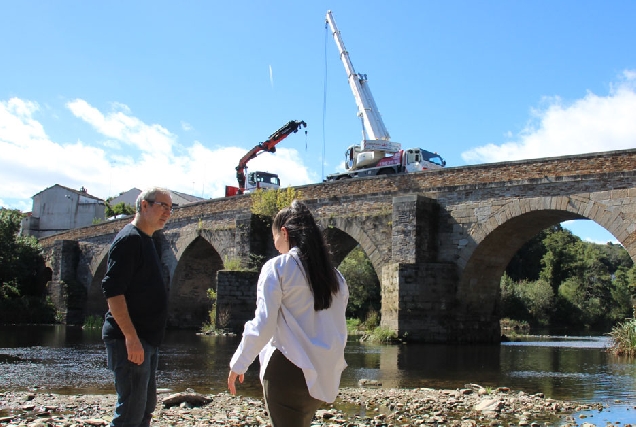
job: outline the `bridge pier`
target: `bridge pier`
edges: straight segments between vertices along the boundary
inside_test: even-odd
[[[79,243],[75,240],[56,240],[50,251],[50,264],[52,272],[51,280],[47,284],[47,291],[55,307],[57,320],[64,324],[82,324],[84,319],[84,307],[86,290],[76,279],[77,268],[80,255]]]
[[[469,313],[463,313],[457,298],[458,273],[456,264],[448,262],[439,262],[438,244],[440,223],[439,214],[440,207],[437,201],[415,194],[393,198],[392,231],[392,262],[383,266],[381,274],[382,303],[381,316],[382,326],[394,331],[400,336],[414,341],[431,342],[499,342],[500,338],[498,318],[476,319]]]

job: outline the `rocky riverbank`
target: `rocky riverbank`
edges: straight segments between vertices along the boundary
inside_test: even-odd
[[[602,405],[580,404],[546,398],[541,394],[532,395],[503,388],[487,389],[474,384],[458,390],[414,389],[386,389],[377,384],[364,384],[358,388],[342,388],[336,402],[319,410],[314,420],[313,426],[379,427],[384,426],[434,426],[438,427],[517,426],[543,427],[550,426],[595,426],[585,423],[585,412],[603,410]],[[110,422],[115,401],[115,395],[58,395],[40,391],[29,392],[0,392],[0,427],[64,427],[105,426]],[[203,395],[189,390],[182,393],[173,393],[165,389],[159,396],[159,403],[154,415],[153,427],[182,426],[270,426],[263,399],[230,395],[226,393]],[[624,423],[621,427],[633,427]],[[572,415],[584,411],[576,417]]]

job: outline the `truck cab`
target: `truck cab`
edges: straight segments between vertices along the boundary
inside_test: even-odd
[[[438,169],[444,167],[446,163],[439,154],[419,148],[405,149],[404,156],[403,166],[406,172],[410,173],[413,172],[419,172],[425,170]]]
[[[245,192],[249,192],[254,191],[258,189],[276,189],[280,188],[280,180],[277,174],[270,173],[266,172],[257,171],[248,173],[246,184]]]

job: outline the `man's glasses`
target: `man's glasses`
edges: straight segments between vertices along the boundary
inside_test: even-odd
[[[173,209],[174,208],[170,205],[166,203],[158,201],[153,201],[147,200],[148,203],[153,204],[157,204],[161,206],[164,210],[165,211],[172,213]]]

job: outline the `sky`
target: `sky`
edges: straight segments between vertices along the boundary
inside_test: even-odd
[[[366,74],[371,91],[390,136],[405,148],[418,147],[437,152],[447,161],[447,167],[635,148],[636,144],[636,4],[633,0],[485,1],[285,1],[107,1],[0,1],[0,206],[30,212],[33,195],[57,183],[75,189],[82,187],[103,200],[135,187],[159,186],[205,198],[223,197],[225,185],[236,185],[235,168],[242,155],[291,120],[304,120],[308,127],[278,143],[276,154],[265,153],[248,163],[249,170],[278,173],[283,187],[321,182],[325,175],[343,170],[344,151],[363,137],[357,109],[335,42],[325,26],[325,13],[331,10],[356,72]],[[563,224],[584,240],[601,243],[617,240],[590,220]]]

